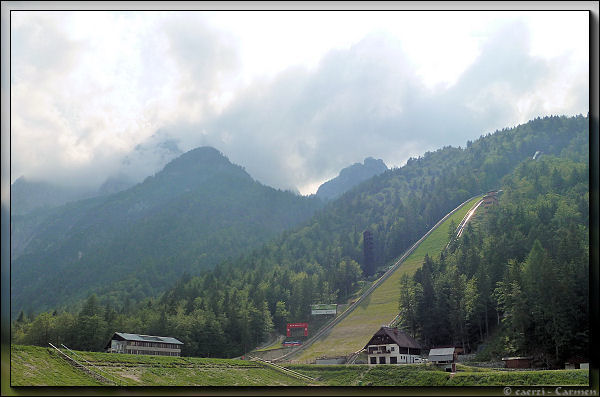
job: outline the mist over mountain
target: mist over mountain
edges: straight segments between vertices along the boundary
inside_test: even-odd
[[[318,189],[316,195],[321,198],[330,200],[338,197],[360,183],[374,176],[384,172],[389,169],[382,160],[369,157],[365,159],[363,164],[359,163],[354,164],[341,170],[338,176],[322,184]]]
[[[180,146],[180,142],[166,131],[159,129],[149,137],[134,147],[121,161],[117,173],[107,179],[129,180],[138,183],[148,176],[160,171],[164,166],[184,153]]]
[[[135,183],[131,178],[124,174],[121,173],[110,177],[98,188],[97,195],[108,195],[116,193],[127,189],[133,186]]]
[[[17,179],[11,186],[11,213],[14,215],[21,215],[36,209],[55,207],[69,202],[91,197],[96,195],[96,190],[83,187],[73,187],[61,186],[45,182],[31,181],[22,176]]]
[[[12,217],[13,242],[12,284],[13,310],[28,308],[42,309],[72,302],[92,291],[111,294],[119,301],[125,296],[136,300],[156,293],[185,272],[197,272],[211,267],[228,257],[234,257],[308,218],[322,205],[320,199],[303,197],[265,186],[256,181],[241,167],[230,162],[222,153],[211,147],[201,147],[185,153],[166,165],[163,170],[147,178],[141,183],[118,193],[74,202],[44,212]]]
[[[148,138],[138,145],[119,161],[115,170],[99,185],[88,185],[76,180],[63,180],[58,182],[52,179],[43,181],[31,180],[25,175],[18,178],[11,185],[11,211],[13,215],[21,215],[36,210],[48,209],[78,200],[117,193],[133,186],[164,167],[167,163],[184,153],[179,146],[178,141],[162,130],[158,130]]]

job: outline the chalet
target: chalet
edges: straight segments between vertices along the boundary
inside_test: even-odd
[[[364,348],[367,352],[369,365],[380,364],[405,364],[421,362],[420,356],[422,347],[416,340],[396,328],[382,326],[373,336]]]
[[[181,350],[182,342],[172,337],[167,337],[144,335],[115,332],[105,347],[105,353],[112,353],[135,354],[151,355],[174,356],[180,356]]]

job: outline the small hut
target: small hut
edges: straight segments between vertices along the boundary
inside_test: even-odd
[[[573,356],[566,360],[565,365],[565,369],[589,369],[589,361],[588,359],[581,356]]]
[[[513,368],[520,369],[531,368],[532,361],[532,357],[504,357],[506,358],[502,358],[502,360],[505,364],[505,368]]]
[[[458,348],[454,347],[439,347],[430,349],[428,360],[434,364],[444,366],[446,371],[451,372],[456,372],[456,366],[455,362],[459,353]],[[459,350],[462,352],[462,349]]]
[[[455,362],[457,357],[458,353],[455,347],[443,347],[439,348],[432,348],[429,353],[428,360],[437,364],[449,364]]]

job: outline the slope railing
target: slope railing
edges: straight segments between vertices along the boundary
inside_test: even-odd
[[[472,200],[483,195],[478,194],[468,199],[447,214],[441,219],[415,243],[378,279],[353,303],[341,314],[332,320],[304,343],[296,349],[272,360],[272,362],[277,362],[283,360],[304,350],[330,331],[334,327],[344,319],[354,310],[377,288],[394,273],[401,264],[432,232],[457,211]]]
[[[354,364],[356,360],[360,354],[362,352],[366,349],[363,348],[349,355],[346,362],[348,364]]]
[[[114,375],[110,374],[88,361],[80,355],[73,351],[65,345],[61,343],[61,346],[66,349],[73,355],[77,358],[82,361],[85,361],[89,366],[94,367],[97,371],[107,375],[112,378],[115,378]],[[117,381],[112,382],[118,385],[119,384],[118,379]]]
[[[48,344],[58,352],[60,357],[64,359],[75,368],[81,370],[94,378],[99,381],[105,383],[115,385],[117,383],[97,373],[63,352],[51,343]]]
[[[254,356],[250,356],[251,361],[257,361],[261,363],[266,366],[269,366],[286,374],[303,380],[315,383],[316,379],[311,377],[289,369],[282,366],[276,364],[270,361],[267,361],[260,358]]]

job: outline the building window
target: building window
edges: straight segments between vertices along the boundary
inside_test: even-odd
[[[370,357],[370,363],[372,364],[376,364],[377,362],[377,358],[375,357]]]
[[[395,351],[395,347],[393,345],[390,349],[391,351]]]
[[[390,364],[397,364],[397,357],[390,357]]]
[[[379,360],[379,364],[386,364],[386,358],[384,357],[380,357]]]

